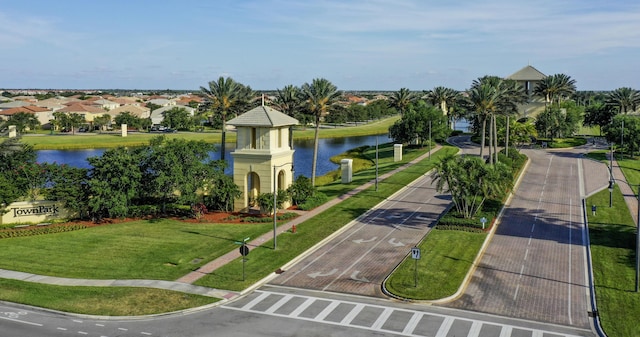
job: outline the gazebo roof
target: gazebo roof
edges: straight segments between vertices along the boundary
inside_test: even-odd
[[[298,120],[272,108],[271,107],[262,105],[248,111],[228,121],[227,124],[235,126],[256,127],[277,127],[295,125],[299,124]]]
[[[506,78],[509,79],[521,81],[537,81],[541,80],[547,76],[532,66],[528,65],[521,69],[515,73]]]

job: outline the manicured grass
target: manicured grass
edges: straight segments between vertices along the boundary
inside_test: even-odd
[[[205,305],[219,301],[219,299],[208,297],[158,289],[118,287],[79,287],[61,286],[41,284],[11,280],[0,279],[0,300],[19,303],[63,311],[95,315],[116,316],[130,316],[156,314],[196,307]]]
[[[101,226],[69,232],[37,236],[1,239],[0,260],[0,268],[61,277],[99,279],[149,279],[174,280],[235,248],[234,241],[249,237],[256,237],[270,229],[271,224],[191,224],[167,219],[151,221],[147,220]]]
[[[415,286],[415,269],[416,261],[409,256],[401,264],[392,274],[385,284],[388,291],[400,297],[422,300],[434,300],[444,298],[452,295],[457,291],[470,268],[486,237],[485,233],[433,229],[418,246],[421,250],[421,257],[417,263],[417,286]]]
[[[432,156],[431,160],[426,159],[417,164],[398,173],[379,183],[378,192],[373,186],[350,198],[345,200],[298,226],[296,234],[289,233],[278,237],[278,249],[275,251],[271,249],[255,249],[247,256],[246,269],[246,280],[242,282],[242,259],[239,258],[197,281],[196,284],[210,287],[240,291],[275,271],[289,261],[362,214],[401,188],[430,170],[437,161],[444,156],[457,152],[457,148],[445,147]],[[272,242],[266,242],[264,246],[270,247]]]
[[[587,205],[599,205],[595,216],[588,213],[589,228],[596,298],[602,326],[608,337],[640,336],[640,326],[637,322],[637,318],[640,317],[640,294],[635,292],[635,239],[636,227],[617,184],[613,192],[613,207],[609,209],[609,191],[606,189],[588,198]]]
[[[83,133],[69,134],[65,133],[45,134],[27,134],[22,138],[22,142],[32,145],[35,150],[51,149],[60,150],[99,148],[111,148],[119,146],[146,146],[152,138],[163,135],[170,139],[202,140],[209,143],[221,143],[221,132],[218,130],[205,132],[183,132],[163,134],[159,133],[135,132],[130,132],[127,137],[121,137],[120,132],[107,134],[89,133]],[[389,127],[400,117],[396,116],[357,126],[330,128],[320,128],[320,138],[333,138],[382,134],[387,134]],[[294,139],[314,139],[314,129],[297,127],[294,131]],[[233,143],[236,139],[236,132],[227,132],[226,142]]]

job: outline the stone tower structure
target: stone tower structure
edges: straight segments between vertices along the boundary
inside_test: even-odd
[[[250,207],[256,206],[255,200],[260,193],[273,193],[279,190],[285,190],[293,183],[294,167],[293,157],[294,151],[292,144],[292,126],[299,124],[297,120],[268,106],[262,105],[246,112],[227,122],[228,125],[235,126],[237,132],[236,149],[232,154],[233,160],[233,175],[234,183],[239,186],[243,196],[235,200],[234,211],[248,211]]]

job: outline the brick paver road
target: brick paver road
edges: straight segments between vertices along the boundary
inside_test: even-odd
[[[423,176],[387,200],[377,208],[357,220],[343,233],[273,280],[271,284],[372,296],[382,296],[381,285],[384,279],[430,229],[438,217],[443,213],[450,203],[450,197],[436,193],[429,176]]]
[[[531,162],[510,204],[505,210],[501,222],[470,283],[463,295],[449,306],[513,317],[586,328],[590,326],[588,314],[590,306],[587,270],[583,208],[581,202],[583,196],[607,185],[608,173],[606,165],[580,158],[587,149],[556,151],[526,150]]]

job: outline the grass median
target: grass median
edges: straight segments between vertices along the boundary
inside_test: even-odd
[[[619,187],[623,182],[618,181],[614,186],[612,203],[613,207],[609,207],[610,192],[606,189],[599,192],[587,199],[587,205],[597,205],[597,211],[595,216],[588,212],[588,220],[596,300],[601,323],[604,331],[609,337],[640,336],[640,325],[633,323],[640,315],[640,293],[635,293],[636,226]],[[617,157],[617,161],[622,170],[627,181],[633,187],[633,192],[637,193],[637,186],[640,182],[640,163],[637,159]],[[588,153],[588,157],[608,164],[606,158],[607,150]]]

